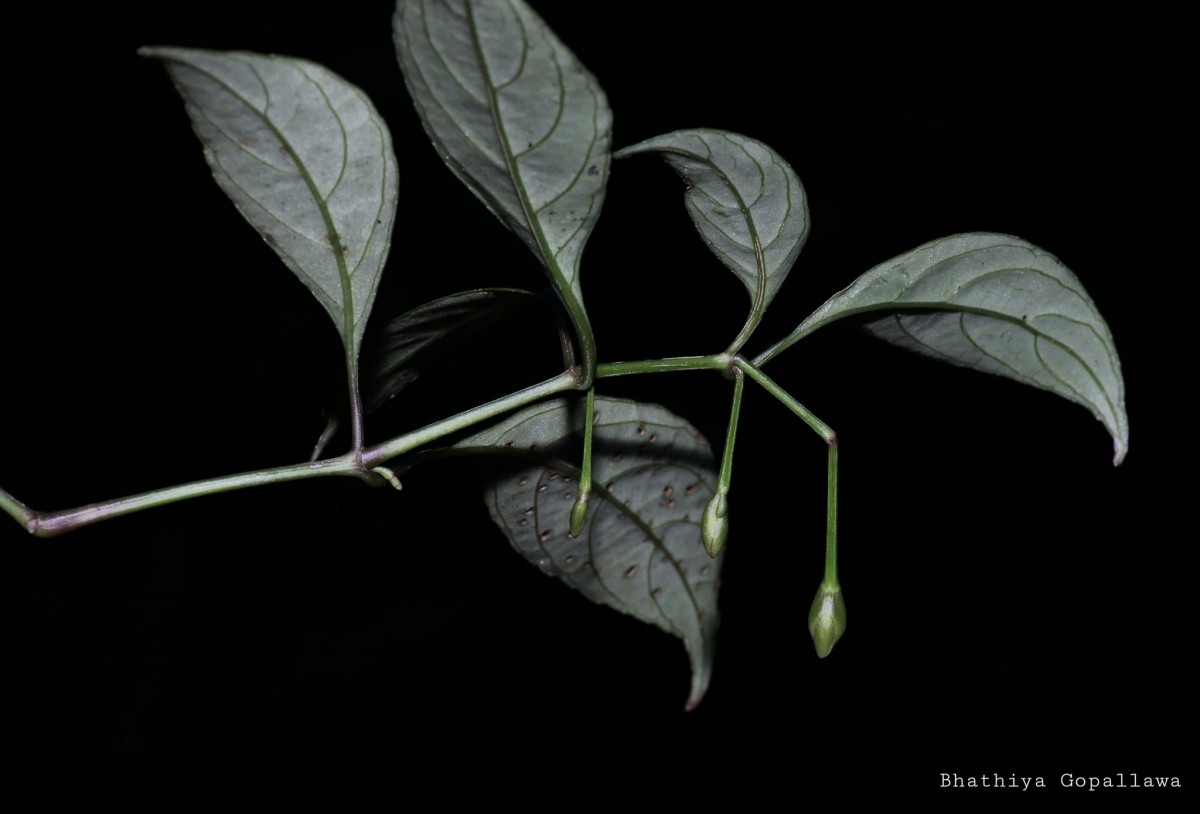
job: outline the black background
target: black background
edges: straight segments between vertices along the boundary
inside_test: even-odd
[[[850,631],[827,661],[814,657],[804,620],[821,572],[823,444],[763,393],[748,388],[735,472],[720,651],[708,699],[685,715],[688,669],[682,646],[657,630],[582,600],[517,557],[487,519],[477,466],[446,463],[412,471],[399,494],[349,481],[307,482],[191,501],[42,541],[0,526],[11,632],[5,670],[21,687],[5,703],[22,762],[8,786],[32,808],[63,810],[105,801],[163,811],[369,810],[514,803],[533,810],[799,810],[814,800],[888,799],[964,809],[1045,803],[1171,811],[1182,792],[1059,789],[1060,775],[1178,775],[1186,790],[1197,784],[1193,571],[1195,472],[1193,173],[1194,77],[1184,73],[1183,21],[1144,6],[1125,16],[1074,3],[1042,9],[796,11],[750,0],[713,13],[682,2],[614,3],[592,16],[575,3],[535,4],[608,91],[618,147],[673,129],[710,125],[766,141],[793,165],[807,188],[814,226],[806,247],[749,350],[756,353],[866,268],[936,237],[969,230],[1010,232],[1051,250],[1078,274],[1109,321],[1124,363],[1132,437],[1128,462],[1114,470],[1105,430],[1081,407],[1010,382],[913,358],[842,326],[823,330],[772,364],[771,372],[842,437],[842,581],[849,603]],[[538,286],[537,264],[440,164],[407,100],[389,40],[390,3],[340,3],[317,12],[286,4],[212,2],[70,9],[39,3],[10,12],[5,32],[5,256],[0,343],[1,484],[36,509],[59,509],[188,480],[303,460],[339,390],[339,342],[326,317],[213,185],[178,98],[159,66],[134,55],[141,44],[275,51],[321,61],[368,92],[392,128],[402,177],[399,218],[375,313],[390,316],[436,296],[480,285]],[[696,239],[671,171],[648,157],[614,165],[605,211],[584,258],[584,289],[603,361],[720,351],[742,324],[745,292]],[[532,317],[482,337],[429,373],[367,430],[380,439],[553,375],[559,365],[552,324]],[[730,389],[717,375],[696,373],[604,382],[602,392],[666,404],[720,444]],[[1044,777],[1047,790],[940,790],[941,774]]]

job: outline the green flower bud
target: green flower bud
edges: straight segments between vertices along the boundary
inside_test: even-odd
[[[590,498],[590,491],[580,491],[577,496],[571,511],[569,521],[570,525],[569,530],[570,537],[577,537],[583,529],[587,514],[587,511]]]
[[[725,493],[718,491],[709,501],[704,512],[701,525],[702,539],[706,551],[711,558],[716,558],[724,546],[728,535],[728,520]]]
[[[822,658],[828,656],[834,646],[844,633],[846,626],[846,607],[840,586],[822,582],[810,609],[808,625],[818,656]]]

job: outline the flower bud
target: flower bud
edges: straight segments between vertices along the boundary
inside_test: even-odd
[[[572,538],[577,537],[582,532],[586,518],[590,496],[590,491],[580,491],[577,496],[574,504],[570,513],[569,524],[569,533]]]
[[[716,558],[724,547],[728,533],[728,520],[725,493],[718,491],[713,496],[708,503],[703,514],[701,528],[703,544],[710,557]]]
[[[810,609],[808,625],[818,656],[822,658],[828,656],[834,646],[844,633],[846,626],[846,609],[840,586],[822,582]]]

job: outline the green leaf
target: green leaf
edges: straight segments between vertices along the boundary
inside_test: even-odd
[[[389,321],[381,330],[367,335],[362,376],[363,406],[365,414],[375,412],[419,377],[421,363],[435,350],[440,354],[450,347],[491,326],[521,306],[536,301],[536,295],[523,289],[474,289],[451,295],[421,305]],[[335,411],[331,415],[314,449],[311,460],[317,460],[342,423],[343,416]]]
[[[730,132],[706,129],[676,131],[623,149],[613,155],[618,158],[645,152],[659,152],[685,183],[685,207],[710,250],[745,284],[752,302],[747,322],[727,352],[735,354],[748,339],[789,272],[806,239],[810,222],[805,192],[795,172],[775,151],[758,141]]]
[[[399,0],[394,17],[394,37],[402,73],[429,138],[455,175],[538,256],[570,316],[579,341],[586,387],[595,361],[594,341],[583,305],[579,258],[601,210],[608,173],[611,114],[599,84],[526,4],[520,0]]]
[[[1109,328],[1077,277],[1055,257],[1021,239],[1001,234],[969,233],[936,240],[873,268],[817,309],[791,335],[762,354],[755,363],[762,364],[816,329],[844,317],[883,309],[899,312],[869,323],[868,329],[884,340],[945,361],[1013,379],[1054,393],[1088,407],[1113,437],[1114,465],[1121,463],[1128,449],[1128,427],[1120,362]]]
[[[160,47],[141,49],[143,55],[162,60],[182,98],[216,181],[261,236],[310,290],[334,320],[353,366],[387,254],[396,209],[397,171],[389,131],[364,93],[322,66],[303,60],[241,52],[218,52]]]
[[[700,540],[700,521],[717,479],[710,449],[702,435],[686,421],[659,406],[597,396],[593,441],[593,492],[585,528],[577,538],[568,535],[579,471],[575,465],[583,422],[583,401],[554,400],[531,407],[455,445],[459,449],[486,449],[520,456],[520,462],[489,486],[486,497],[491,515],[520,554],[547,574],[558,577],[589,598],[657,626],[683,640],[692,665],[692,682],[687,707],[692,708],[701,701],[710,680],[714,639],[718,622],[717,597],[721,558],[710,560]]]

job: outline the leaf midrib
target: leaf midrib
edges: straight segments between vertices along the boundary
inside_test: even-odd
[[[565,283],[565,278],[550,247],[539,220],[533,210],[505,127],[500,114],[496,87],[479,38],[472,0],[467,0],[466,5],[468,24],[477,61],[484,79],[487,96],[489,112],[507,170],[514,187],[525,220],[533,235],[543,259],[550,271]],[[522,28],[522,47],[528,49],[528,35],[514,8],[513,12]]]

